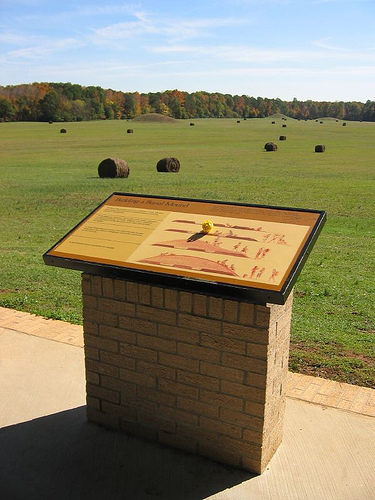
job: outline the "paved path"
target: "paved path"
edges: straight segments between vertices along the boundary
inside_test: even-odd
[[[87,421],[85,414],[85,381],[82,327],[59,321],[49,320],[0,307],[0,499],[8,500],[174,500],[375,500],[375,430],[374,409],[374,390],[297,374],[290,374],[282,443],[263,474],[257,476],[125,434],[109,431]]]
[[[287,391],[287,396],[294,399],[301,400],[329,407],[341,409],[369,416],[375,416],[375,390],[316,377],[290,372]],[[81,326],[72,324],[57,320],[47,319],[27,313],[0,307],[0,327],[18,331],[27,334],[83,348],[83,330]]]

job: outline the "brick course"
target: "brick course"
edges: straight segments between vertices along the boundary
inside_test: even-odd
[[[289,336],[292,306],[291,295],[284,306],[256,304],[128,281],[83,274],[82,279],[85,352],[87,387],[87,413],[89,420],[105,426],[141,436],[233,466],[261,473],[281,442],[289,349]]]

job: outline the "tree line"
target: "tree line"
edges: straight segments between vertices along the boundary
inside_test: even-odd
[[[315,119],[327,116],[345,120],[375,121],[375,101],[369,100],[365,103],[355,101],[349,102],[338,101],[332,102],[307,100],[302,102],[296,99],[289,101],[244,95],[234,95],[201,91],[189,93],[177,90],[144,93],[116,91],[95,86],[85,86],[69,83],[34,83],[18,85],[0,86],[0,121],[76,121],[106,119],[131,119],[146,113],[158,113],[178,119],[201,118],[262,118],[278,113],[297,119]]]

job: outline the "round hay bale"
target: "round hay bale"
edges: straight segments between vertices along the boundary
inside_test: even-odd
[[[194,126],[195,124],[191,122],[190,125],[190,126]]]
[[[325,150],[325,145],[316,145],[315,148],[315,152],[324,152]]]
[[[98,173],[100,178],[119,178],[117,177],[127,178],[129,175],[129,167],[126,161],[118,158],[107,158],[101,162],[98,167]]]
[[[60,133],[67,133],[67,130],[63,128],[63,129],[60,130]]]
[[[127,133],[130,134],[128,133],[133,133],[134,132],[133,129],[127,129]]]
[[[178,159],[173,157],[168,157],[162,159],[158,161],[157,166],[157,171],[160,172],[178,172],[180,169],[180,163]]]
[[[277,145],[272,142],[267,142],[269,143],[266,143],[264,147],[266,151],[276,151],[277,149]]]
[[[286,140],[286,136],[282,135],[279,137],[280,142],[281,141],[282,141]]]
[[[288,126],[285,124],[283,124],[282,127],[285,128]]]

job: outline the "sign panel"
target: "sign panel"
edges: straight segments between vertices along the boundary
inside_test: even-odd
[[[145,282],[169,284],[200,291],[207,291],[221,295],[236,296],[262,302],[284,303],[308,254],[325,220],[325,212],[320,211],[173,198],[114,193],[43,256],[47,264],[112,276],[140,279]],[[209,230],[202,229],[202,224],[209,220]]]

